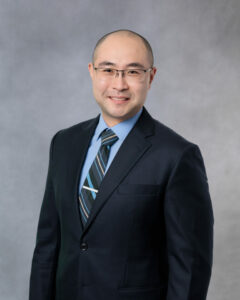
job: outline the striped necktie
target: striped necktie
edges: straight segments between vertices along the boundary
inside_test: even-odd
[[[95,158],[90,168],[86,178],[81,189],[79,196],[80,207],[81,217],[83,225],[85,225],[90,214],[92,207],[100,186],[102,180],[104,176],[111,148],[112,145],[118,140],[118,136],[110,129],[106,129],[100,134],[101,140],[101,145]]]

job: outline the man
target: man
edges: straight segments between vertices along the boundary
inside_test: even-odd
[[[39,220],[36,245],[33,257],[30,284],[30,300],[113,300],[117,299],[156,300],[202,300],[206,298],[211,273],[212,261],[213,215],[206,174],[202,157],[198,146],[188,141],[150,116],[144,106],[147,94],[156,73],[151,47],[143,37],[129,30],[119,30],[106,35],[97,44],[94,51],[92,63],[88,66],[93,85],[94,96],[101,109],[101,115],[58,132],[51,141],[49,167],[45,192]]]

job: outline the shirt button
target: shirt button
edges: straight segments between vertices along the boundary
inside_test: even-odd
[[[86,251],[88,248],[88,244],[86,242],[82,242],[80,245],[80,249],[83,251]]]

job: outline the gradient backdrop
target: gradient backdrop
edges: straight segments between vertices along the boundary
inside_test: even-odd
[[[239,179],[240,121],[240,0],[167,0],[161,1],[147,0],[84,0],[0,0],[0,128],[1,132],[0,179],[0,300],[27,300],[31,259],[33,251],[39,213],[45,185],[50,140],[56,131],[97,115],[99,110],[92,95],[91,82],[88,74],[87,65],[91,58],[91,52],[98,38],[107,32],[121,28],[128,28],[138,32],[146,37],[152,45],[155,55],[158,72],[146,103],[146,107],[153,116],[190,140],[198,144],[202,150],[208,175],[215,216],[215,234],[214,265],[208,299],[213,300],[238,300],[240,293],[240,183]]]

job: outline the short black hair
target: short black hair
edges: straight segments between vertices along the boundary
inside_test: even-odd
[[[154,63],[154,58],[152,48],[150,44],[147,40],[146,38],[145,38],[141,35],[131,30],[127,29],[120,29],[108,33],[101,37],[97,42],[94,48],[92,56],[92,60],[93,64],[95,60],[96,51],[98,48],[107,37],[115,33],[125,33],[131,36],[138,37],[141,39],[145,46],[147,50],[149,58],[152,67]]]

